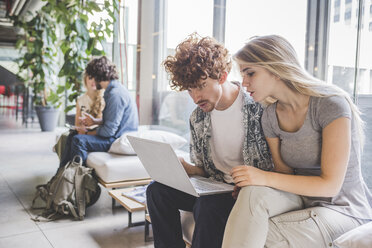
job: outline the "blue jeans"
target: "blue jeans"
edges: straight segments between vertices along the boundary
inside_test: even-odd
[[[151,219],[153,230],[155,248],[173,248],[186,247],[183,241],[179,210],[183,210],[193,212],[195,223],[195,227],[192,240],[192,247],[208,248],[221,247],[225,226],[231,210],[235,202],[230,193],[211,195],[196,197],[156,182],[148,186],[146,194],[147,196],[147,205]]]
[[[65,166],[68,162],[72,160],[75,155],[79,155],[82,159],[84,165],[87,158],[88,153],[97,151],[106,152],[108,151],[111,145],[115,141],[115,137],[105,138],[100,136],[94,135],[83,135],[71,133],[68,137],[66,142],[66,146],[62,155],[62,158],[60,163],[60,167]]]

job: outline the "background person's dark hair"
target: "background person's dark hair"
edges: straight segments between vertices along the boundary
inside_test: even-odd
[[[106,56],[100,56],[102,57],[92,59],[88,64],[85,70],[85,75],[89,77],[90,78],[94,78],[96,82],[106,81],[110,81],[114,79],[118,79],[118,75],[116,70],[116,66],[109,61]]]

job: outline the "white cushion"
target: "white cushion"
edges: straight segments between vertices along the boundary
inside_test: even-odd
[[[170,132],[159,130],[138,130],[140,131],[129,132],[125,133],[119,138],[114,141],[109,150],[109,152],[114,153],[128,155],[134,155],[136,154],[129,142],[127,138],[128,135],[151,140],[167,143],[171,145],[174,150],[178,149],[182,147],[188,143],[186,139],[176,134]]]
[[[107,183],[119,182],[124,181],[144,179],[150,178],[150,177],[137,156],[125,155],[121,155],[105,152],[92,152],[88,154],[87,163],[87,167],[94,168],[98,177]],[[179,150],[175,151],[178,156],[182,156],[185,160],[189,161],[189,153]]]
[[[87,166],[94,169],[98,177],[102,179],[104,182],[109,183],[123,181],[136,180],[150,178],[148,174],[140,161],[137,156],[127,156],[115,154],[104,152],[92,152],[88,154],[87,161]]]
[[[335,245],[340,248],[371,248],[372,246],[372,222],[368,223],[360,226],[349,231],[337,238],[334,242]]]

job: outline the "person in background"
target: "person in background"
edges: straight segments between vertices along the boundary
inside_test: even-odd
[[[281,36],[269,35],[254,38],[233,56],[240,67],[243,78],[243,84],[253,99],[266,105],[262,118],[262,126],[271,151],[274,164],[274,171],[267,172],[251,166],[238,166],[232,169],[231,174],[235,184],[241,188],[235,205],[227,221],[222,248],[231,248],[247,247],[251,248],[274,247],[333,247],[333,241],[342,234],[372,219],[372,197],[362,177],[360,160],[364,137],[360,113],[348,94],[336,86],[324,83],[308,74],[300,65],[295,51],[291,44]]]
[[[94,81],[89,81],[88,85],[87,75],[84,75],[84,84],[87,90],[86,92],[77,99],[76,105],[75,126],[78,127],[83,125],[83,120],[86,116],[85,117],[85,112],[97,119],[102,119],[102,112],[105,106],[105,102],[103,96],[105,89],[97,90],[96,85]],[[94,127],[89,127],[89,129],[93,129],[98,126],[92,126]]]
[[[84,75],[84,85],[87,91],[83,95],[79,96],[76,102],[75,126],[68,131],[62,134],[58,137],[57,142],[54,147],[54,150],[57,154],[60,159],[61,159],[65,149],[67,140],[72,138],[73,136],[77,134],[77,129],[83,125],[82,119],[86,118],[85,117],[84,113],[87,113],[98,119],[102,119],[102,112],[104,108],[105,104],[103,96],[104,90],[97,90],[96,86],[94,82],[87,83],[87,77],[88,76]],[[93,126],[88,128],[93,129],[99,126],[97,125]],[[69,147],[66,149],[70,149],[70,145]]]
[[[85,118],[81,118],[81,124],[77,129],[78,134],[72,137],[71,142],[66,142],[66,148],[61,160],[60,167],[66,165],[76,155],[80,155],[85,165],[88,152],[99,151],[107,152],[113,142],[125,132],[136,131],[138,127],[138,114],[136,105],[132,99],[127,89],[118,81],[118,77],[115,66],[104,56],[94,59],[89,62],[85,70],[87,84],[95,84],[97,90],[105,89],[104,96],[105,106],[102,113],[102,119],[96,118],[89,114],[84,114]],[[88,128],[94,125],[100,125],[95,130],[89,130]],[[69,145],[71,149],[67,149]]]
[[[197,107],[190,116],[190,156],[194,166],[181,159],[180,160],[188,176],[195,176],[210,177],[218,181],[234,183],[229,173],[234,166],[243,164],[270,171],[272,167],[271,157],[260,124],[262,110],[261,106],[253,101],[243,90],[239,83],[234,83],[227,80],[227,76],[231,68],[231,58],[226,48],[211,37],[199,37],[195,33],[178,45],[174,56],[169,56],[164,62],[165,68],[171,77],[171,88],[181,90],[187,90]],[[147,187],[147,205],[152,223],[155,247],[177,248],[186,246],[183,241],[179,210],[183,210],[193,212],[195,223],[192,241],[192,247],[208,248],[221,247],[225,224],[235,200],[231,193],[218,194],[196,197],[156,182]]]

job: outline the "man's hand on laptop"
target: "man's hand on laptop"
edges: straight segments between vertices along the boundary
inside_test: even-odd
[[[191,176],[196,175],[205,177],[206,176],[205,172],[203,168],[192,165],[185,161],[186,160],[182,157],[178,157],[186,172],[189,176]]]

